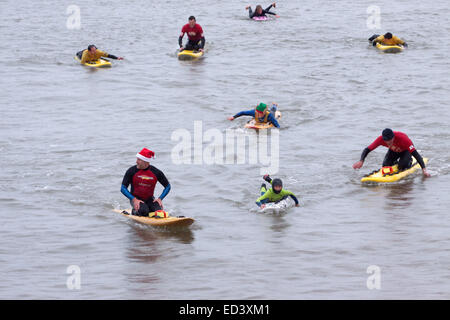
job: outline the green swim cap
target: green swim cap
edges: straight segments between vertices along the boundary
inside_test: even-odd
[[[256,108],[257,111],[264,112],[266,110],[267,106],[266,104],[262,103],[260,103]]]

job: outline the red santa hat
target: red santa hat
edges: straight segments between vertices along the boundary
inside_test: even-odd
[[[140,152],[136,154],[136,157],[146,162],[150,162],[151,157],[152,158],[155,158],[155,153],[152,151],[146,148],[143,148]]]

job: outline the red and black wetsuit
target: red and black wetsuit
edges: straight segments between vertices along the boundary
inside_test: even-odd
[[[374,140],[362,153],[360,161],[364,161],[369,152],[375,149],[381,145],[389,148],[383,162],[383,166],[393,166],[398,158],[398,166],[400,171],[408,168],[411,166],[412,160],[411,156],[414,156],[419,164],[420,164],[421,168],[426,168],[422,158],[415,148],[412,142],[406,134],[398,131],[394,131],[393,145],[390,148],[381,136]]]
[[[187,50],[196,50],[203,49],[205,44],[205,38],[203,34],[203,30],[201,26],[200,25],[196,23],[193,28],[191,27],[189,23],[182,27],[181,34],[179,37],[179,43],[180,49],[182,46],[182,39],[185,33],[187,33],[188,38],[188,42],[186,43],[185,48]]]
[[[157,202],[153,202],[154,198],[154,190],[157,182],[160,182],[165,188],[163,192],[159,198],[162,200],[170,190],[170,186],[169,182],[162,171],[151,165],[145,169],[138,169],[136,165],[129,168],[125,174],[122,183],[121,192],[131,201],[134,197],[145,202],[146,206],[142,204],[138,213],[134,213],[132,214],[144,215],[148,215],[149,212],[153,212],[162,209]],[[131,183],[131,192],[128,191],[128,187]]]

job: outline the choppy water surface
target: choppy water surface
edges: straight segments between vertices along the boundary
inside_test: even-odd
[[[449,110],[449,22],[448,1],[380,1],[376,3],[369,1],[282,1],[276,10],[279,20],[260,23],[249,20],[242,1],[201,1],[134,1],[62,2],[0,1],[1,69],[0,167],[1,196],[0,298],[82,299],[332,299],[450,298],[450,238],[448,214],[450,185]],[[261,101],[278,101],[282,112],[278,177],[299,197],[302,205],[281,216],[259,215],[254,204],[262,180],[259,163],[223,164],[194,163],[176,164],[171,152],[179,143],[170,139],[175,132],[190,132],[194,144],[194,121],[201,121],[201,135],[214,128],[225,137],[226,129],[242,129],[245,119],[228,122],[226,118]],[[146,145],[158,154],[152,164],[164,171],[173,188],[163,203],[172,214],[191,216],[197,220],[189,231],[160,231],[138,225],[112,212],[113,208],[128,208],[127,200],[120,192],[120,184],[126,169],[134,164],[136,152]],[[433,176],[426,180],[419,174],[394,185],[362,186],[358,179],[379,166],[387,149],[380,148],[370,154],[362,170],[355,172],[351,167],[362,151],[386,126],[407,133],[423,156],[430,158],[429,169]],[[208,49],[204,59],[196,62],[181,62],[176,59],[177,39],[182,25],[192,13],[205,31]],[[73,59],[74,53],[92,43],[112,54],[126,57],[124,61],[114,61],[111,69],[92,70],[79,66]],[[410,48],[399,55],[382,54],[369,46],[366,39],[372,34],[391,31],[408,41]],[[81,30],[71,30],[66,27],[68,5],[78,5],[81,13]],[[368,30],[366,23],[370,4],[381,7],[381,30]],[[81,270],[81,289],[68,290],[66,269],[73,264]],[[381,289],[367,289],[368,266],[378,266],[381,273]],[[204,136],[203,151],[212,144]]]

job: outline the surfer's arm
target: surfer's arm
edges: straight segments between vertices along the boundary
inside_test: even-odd
[[[254,110],[250,110],[248,111],[242,111],[233,116],[233,118],[237,118],[241,116],[253,116],[254,118],[255,114],[255,111]]]
[[[203,49],[205,45],[205,41],[206,41],[204,36],[202,36],[201,40],[200,38],[200,43],[199,47],[202,49]]]
[[[157,181],[163,185],[164,189],[160,196],[159,195],[159,199],[163,200],[167,195],[171,189],[170,183],[166,177],[163,172],[156,168],[152,166],[151,169],[151,170],[156,176],[157,177]]]
[[[290,196],[294,201],[296,206],[299,205],[299,201],[298,200],[294,194],[290,194]]]
[[[182,47],[182,40],[184,36],[184,32],[182,31],[179,37],[178,42],[181,49]]]
[[[129,200],[131,200],[136,197],[131,194],[126,186],[122,184],[121,187],[121,193],[126,196]]]
[[[171,185],[169,183],[165,188],[162,193],[159,197],[162,201],[165,198],[171,189]]]
[[[253,18],[254,14],[254,12],[253,12],[251,7],[249,5],[249,17],[250,19]]]
[[[116,60],[120,58],[114,55],[108,54],[107,53],[105,57],[113,59],[117,59]]]
[[[269,114],[268,119],[275,127],[280,128],[280,126],[278,122],[273,115],[274,114]]]
[[[88,57],[87,51],[89,50],[84,50],[82,54],[81,60],[80,62],[81,64],[85,64],[87,61],[87,55]]]
[[[283,188],[282,193],[283,197],[288,196],[290,196],[294,201],[296,206],[299,205],[299,202],[297,198],[291,191],[287,190],[284,190]]]
[[[423,170],[424,169],[426,168],[426,167],[422,157],[417,151],[418,150],[414,150],[411,154],[417,161]]]
[[[263,200],[268,198],[269,196],[270,190],[268,190],[265,194],[261,196],[256,200],[256,204],[260,207],[261,207],[262,203]]]
[[[367,156],[371,151],[367,146],[363,151],[360,158],[360,161],[364,161]]]

